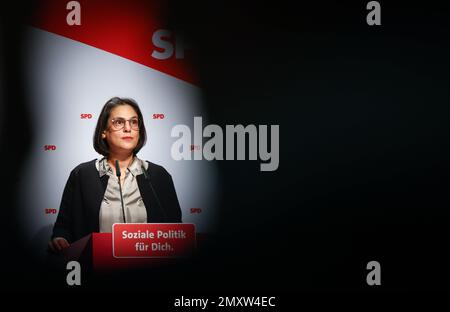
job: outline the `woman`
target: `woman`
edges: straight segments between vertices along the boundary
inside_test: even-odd
[[[59,251],[67,247],[73,242],[93,232],[111,232],[113,223],[176,223],[181,222],[181,211],[171,176],[164,168],[150,162],[139,159],[136,155],[146,142],[146,133],[142,114],[136,102],[130,99],[114,97],[105,104],[98,119],[94,137],[94,149],[105,157],[80,164],[71,172],[64,190],[58,216],[53,229],[53,234],[48,246],[54,251]],[[116,160],[120,169],[120,187],[116,169]],[[121,202],[120,188],[122,189],[123,209]]]

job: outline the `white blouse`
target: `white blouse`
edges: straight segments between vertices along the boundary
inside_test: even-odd
[[[96,160],[96,167],[99,172],[100,177],[106,174],[109,176],[108,183],[100,209],[99,220],[100,232],[112,232],[112,225],[115,223],[123,223],[122,205],[121,204],[118,178],[114,173],[106,158]],[[143,174],[142,165],[147,171],[148,163],[136,157],[135,157],[131,165],[127,168],[122,189],[126,223],[147,223],[147,211],[141,196],[137,182],[136,175]]]

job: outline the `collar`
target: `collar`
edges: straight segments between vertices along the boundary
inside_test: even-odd
[[[126,169],[134,176],[135,176],[143,174],[142,166],[144,166],[145,170],[149,169],[148,168],[148,164],[147,162],[142,160],[135,156],[133,161],[129,167]],[[100,178],[106,174],[110,174],[110,175],[114,174],[112,169],[109,163],[108,162],[106,157],[102,157],[104,158],[97,159],[95,164],[97,169],[99,173]]]

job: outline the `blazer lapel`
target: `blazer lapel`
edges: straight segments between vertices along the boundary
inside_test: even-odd
[[[146,179],[144,173],[136,176],[139,189],[146,208],[147,214],[147,223],[153,223],[164,222],[164,216],[162,211],[157,202],[153,193],[150,188],[149,181]],[[151,175],[150,178],[151,180]]]
[[[95,208],[93,212],[93,220],[95,220],[94,226],[95,232],[99,232],[99,220],[100,210],[103,198],[108,184],[109,176],[106,174],[101,177],[99,177],[101,183],[97,184],[99,186],[100,190],[96,192],[93,192],[94,198],[94,206]]]

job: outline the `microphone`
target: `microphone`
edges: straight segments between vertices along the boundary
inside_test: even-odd
[[[118,178],[119,187],[121,202],[123,217],[123,223],[126,223],[125,213],[123,200],[123,196],[122,191],[121,184],[120,180],[121,174],[120,168],[118,160],[115,160],[116,174]]]
[[[141,163],[141,167],[144,174],[145,180],[147,180],[152,191],[153,195],[154,195],[158,205],[163,215],[165,220],[168,220],[166,213],[162,206],[158,196],[157,195],[155,189],[154,189],[152,184],[150,180],[150,178],[144,166]]]

